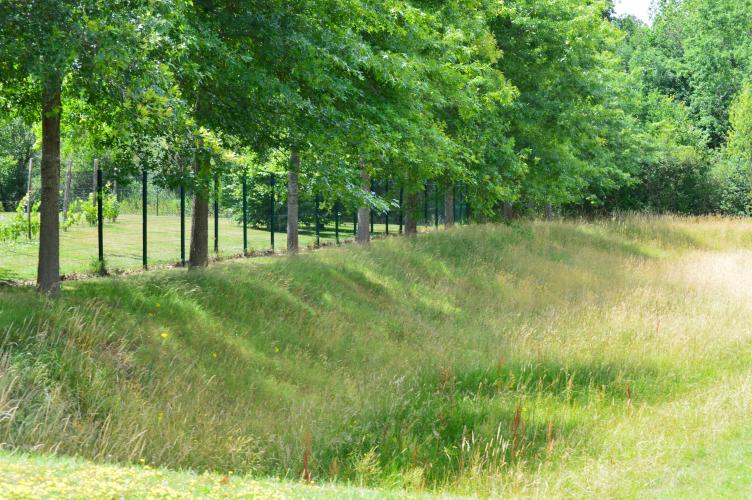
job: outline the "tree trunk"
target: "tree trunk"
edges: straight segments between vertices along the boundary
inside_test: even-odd
[[[42,137],[40,235],[37,284],[40,291],[54,297],[59,295],[60,289],[59,222],[60,148],[61,87],[62,83],[58,76],[50,77],[43,83],[42,100]]]
[[[545,217],[546,221],[550,221],[549,222],[553,220],[553,208],[551,204],[547,203],[545,206]]]
[[[200,150],[197,154],[194,169],[196,180],[193,203],[192,226],[190,248],[189,265],[189,269],[204,267],[208,265],[209,219],[209,187],[210,183],[209,160],[205,153]],[[200,149],[204,146],[200,143],[199,147]]]
[[[357,242],[361,244],[368,244],[370,241],[370,209],[367,207],[358,207],[358,214]],[[365,161],[361,160],[360,164],[362,187],[364,191],[370,191],[370,179],[366,170]]]
[[[504,219],[508,221],[512,221],[514,217],[514,211],[513,206],[511,202],[504,202],[503,207],[503,213]]]
[[[411,191],[406,194],[405,198],[404,217],[405,222],[404,225],[404,234],[408,236],[412,237],[417,235],[417,219],[416,215],[418,208],[418,193]]]
[[[445,206],[445,227],[448,228],[453,227],[455,223],[455,219],[454,212],[455,208],[454,201],[454,188],[453,184],[448,186],[446,190],[444,202]]]
[[[291,151],[288,178],[287,223],[287,250],[289,254],[297,254],[299,250],[299,182],[300,160],[300,152],[295,147]]]

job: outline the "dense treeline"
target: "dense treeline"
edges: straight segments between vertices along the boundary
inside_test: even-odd
[[[663,0],[657,3],[654,25],[648,26],[633,18],[615,18],[609,1],[543,0],[300,0],[295,2],[218,0],[0,0],[0,198],[19,199],[25,194],[25,167],[31,157],[41,155],[40,289],[56,294],[59,284],[60,157],[76,159],[76,169],[99,157],[110,178],[127,180],[145,169],[164,186],[187,185],[194,196],[191,266],[208,263],[208,214],[213,180],[221,175],[275,171],[288,177],[288,251],[297,251],[297,200],[302,190],[315,188],[333,200],[347,200],[360,206],[360,226],[366,229],[370,211],[390,204],[369,191],[371,179],[388,180],[403,189],[406,230],[414,233],[418,193],[428,181],[444,189],[450,207],[452,186],[465,185],[474,218],[491,219],[536,207],[594,214],[621,209],[663,212],[747,214],[750,210],[752,71],[752,0]]]

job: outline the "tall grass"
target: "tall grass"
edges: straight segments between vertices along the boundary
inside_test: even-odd
[[[610,221],[466,227],[407,240],[378,241],[369,248],[330,249],[294,258],[273,258],[221,264],[202,272],[169,271],[133,277],[68,283],[62,301],[50,302],[23,288],[0,290],[0,441],[5,448],[78,455],[98,460],[156,464],[179,468],[340,481],[361,485],[493,495],[541,495],[564,491],[582,494],[628,494],[649,487],[680,466],[683,454],[739,426],[752,399],[749,378],[751,310],[748,298],[750,226],[741,220],[625,218]]]

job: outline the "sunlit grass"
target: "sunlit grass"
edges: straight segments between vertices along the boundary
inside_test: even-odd
[[[281,477],[296,480],[302,476],[306,434],[311,436],[310,465],[314,480],[417,492],[448,491],[461,494],[527,496],[616,496],[748,494],[750,483],[731,464],[740,459],[751,467],[749,414],[752,407],[752,265],[752,224],[744,220],[629,217],[601,222],[524,223],[517,226],[476,226],[424,235],[415,240],[376,241],[370,248],[334,248],[293,258],[263,258],[217,264],[205,272],[174,270],[130,277],[66,283],[62,301],[50,302],[25,289],[0,290],[0,327],[3,356],[0,373],[0,440],[6,448],[83,456],[93,460]],[[716,472],[715,462],[729,464],[727,472]],[[697,481],[696,476],[712,474],[713,481]]]
[[[296,498],[398,498],[398,494],[381,491],[377,492],[354,488],[339,488],[332,485],[306,485],[283,481],[265,480],[259,481],[231,473],[221,474],[176,472],[144,465],[127,467],[97,464],[79,460],[42,456],[0,454],[0,491],[4,498],[52,498],[56,497],[97,498],[255,498],[275,499]]]

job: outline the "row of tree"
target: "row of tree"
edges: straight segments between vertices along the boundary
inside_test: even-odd
[[[416,232],[417,195],[427,181],[442,187],[450,207],[452,186],[462,182],[475,215],[489,217],[520,202],[590,211],[623,208],[710,210],[697,197],[710,179],[739,184],[744,161],[749,161],[750,88],[743,85],[750,72],[750,0],[665,0],[656,5],[656,22],[651,28],[632,18],[613,19],[611,1],[544,0],[113,0],[0,0],[0,139],[4,127],[41,123],[41,218],[38,287],[51,295],[59,292],[60,143],[96,152],[110,176],[128,178],[146,169],[166,186],[187,185],[194,195],[190,263],[194,268],[208,264],[208,204],[216,176],[230,172],[242,175],[270,169],[288,176],[288,251],[297,252],[297,201],[303,188],[360,206],[360,241],[368,241],[368,213],[389,203],[370,192],[371,179],[387,180],[403,188],[406,233]],[[738,203],[750,189],[734,184],[726,204]],[[21,138],[19,151],[31,151]]]

